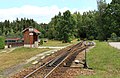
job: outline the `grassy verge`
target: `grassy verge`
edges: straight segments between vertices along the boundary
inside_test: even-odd
[[[52,40],[48,40],[48,42],[44,42],[43,45],[40,46],[66,46],[70,44],[74,44],[78,42],[76,38],[75,40],[74,40],[70,43],[62,43],[62,41]]]
[[[102,42],[96,41],[96,47],[92,49],[91,49],[89,53],[87,53],[87,60],[89,67],[93,68],[93,71],[94,69],[96,73],[95,75],[85,76],[82,75],[77,78],[120,78],[120,50],[118,50],[110,46],[105,42]]]
[[[0,71],[1,71],[12,66],[22,62],[26,61],[26,59],[28,59],[33,56],[35,56],[35,55],[40,53],[41,52],[47,51],[51,49],[44,49],[30,48],[18,48],[9,53],[1,53],[0,56]]]

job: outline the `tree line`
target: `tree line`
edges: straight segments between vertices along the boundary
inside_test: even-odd
[[[48,25],[48,30],[46,34],[48,33],[48,35],[47,37],[51,39],[63,40],[64,42],[68,42],[72,40],[72,39],[77,37],[78,38],[94,39],[103,40],[101,41],[110,39],[112,34],[115,34],[117,37],[120,36],[120,18],[119,20],[120,14],[120,1],[118,0],[111,0],[113,1],[109,4],[107,4],[105,0],[98,0],[98,10],[91,11],[85,12],[82,14],[81,14],[78,12],[73,13],[73,14],[68,10],[63,13],[60,13],[54,17],[52,19]]]
[[[12,38],[17,37],[22,38],[23,36],[22,31],[26,28],[30,26],[31,26],[38,29],[39,30],[41,30],[41,28],[40,24],[39,24],[35,21],[32,19],[24,18],[18,19],[17,17],[17,19],[11,22],[8,20],[3,21],[5,22],[0,22],[0,35],[5,36],[3,37]]]
[[[0,35],[2,35],[6,37],[22,37],[22,30],[27,27],[32,26],[35,28],[37,28],[41,33],[40,38],[47,38],[52,39],[61,40],[64,42],[71,42],[72,39],[77,38],[93,40],[91,39],[106,40],[107,40],[112,36],[110,35],[114,33],[117,37],[120,36],[120,18],[119,20],[120,14],[120,4],[119,0],[111,0],[113,1],[109,4],[106,3],[105,0],[100,0],[96,3],[98,3],[98,10],[91,11],[85,12],[82,14],[81,14],[78,12],[76,12],[72,13],[68,10],[63,13],[59,12],[59,14],[54,16],[48,24],[42,24],[44,23],[39,24],[35,21],[32,19],[23,18],[19,19],[17,18],[15,21],[11,22],[8,20],[3,21],[5,22],[0,22]]]

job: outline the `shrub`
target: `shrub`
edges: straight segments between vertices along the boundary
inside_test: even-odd
[[[69,37],[68,39],[62,41],[62,43],[71,43],[72,39],[72,38]]]
[[[43,44],[43,40],[41,38],[40,43],[41,46]]]
[[[90,40],[94,40],[94,36],[89,36],[88,40],[89,39]]]
[[[0,37],[0,49],[4,49],[5,45],[5,38],[1,36]]]
[[[118,37],[117,41],[120,42],[120,37]]]
[[[82,39],[85,41],[88,39],[86,38]]]
[[[77,41],[80,41],[80,38],[78,38]]]
[[[110,39],[110,40],[114,41],[118,41],[118,38],[116,34],[114,33],[112,33]]]

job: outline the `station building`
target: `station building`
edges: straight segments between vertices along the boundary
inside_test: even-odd
[[[30,27],[25,29],[21,32],[23,32],[24,42],[24,47],[38,47],[38,42],[40,33],[41,32],[36,29],[31,27]]]
[[[22,31],[23,35],[23,38],[6,38],[5,43],[8,47],[16,47],[20,46],[29,47],[38,47],[39,37],[40,33],[41,32],[36,29],[31,27],[27,28],[26,28]]]

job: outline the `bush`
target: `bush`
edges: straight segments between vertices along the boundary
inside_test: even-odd
[[[116,34],[114,33],[112,33],[110,39],[112,41],[116,41],[114,42],[118,41],[118,38]]]
[[[44,44],[43,43],[43,40],[40,40],[40,45]]]
[[[1,36],[0,37],[0,49],[4,49],[5,45],[5,38]]]
[[[62,43],[71,43],[72,39],[72,38],[69,37],[68,39],[64,40],[62,40]]]
[[[77,41],[80,41],[80,38],[78,38]]]
[[[90,40],[94,40],[94,36],[89,36],[88,40],[89,39]]]
[[[87,41],[87,38],[82,39],[85,41]]]
[[[120,42],[120,37],[118,37],[117,41]]]

